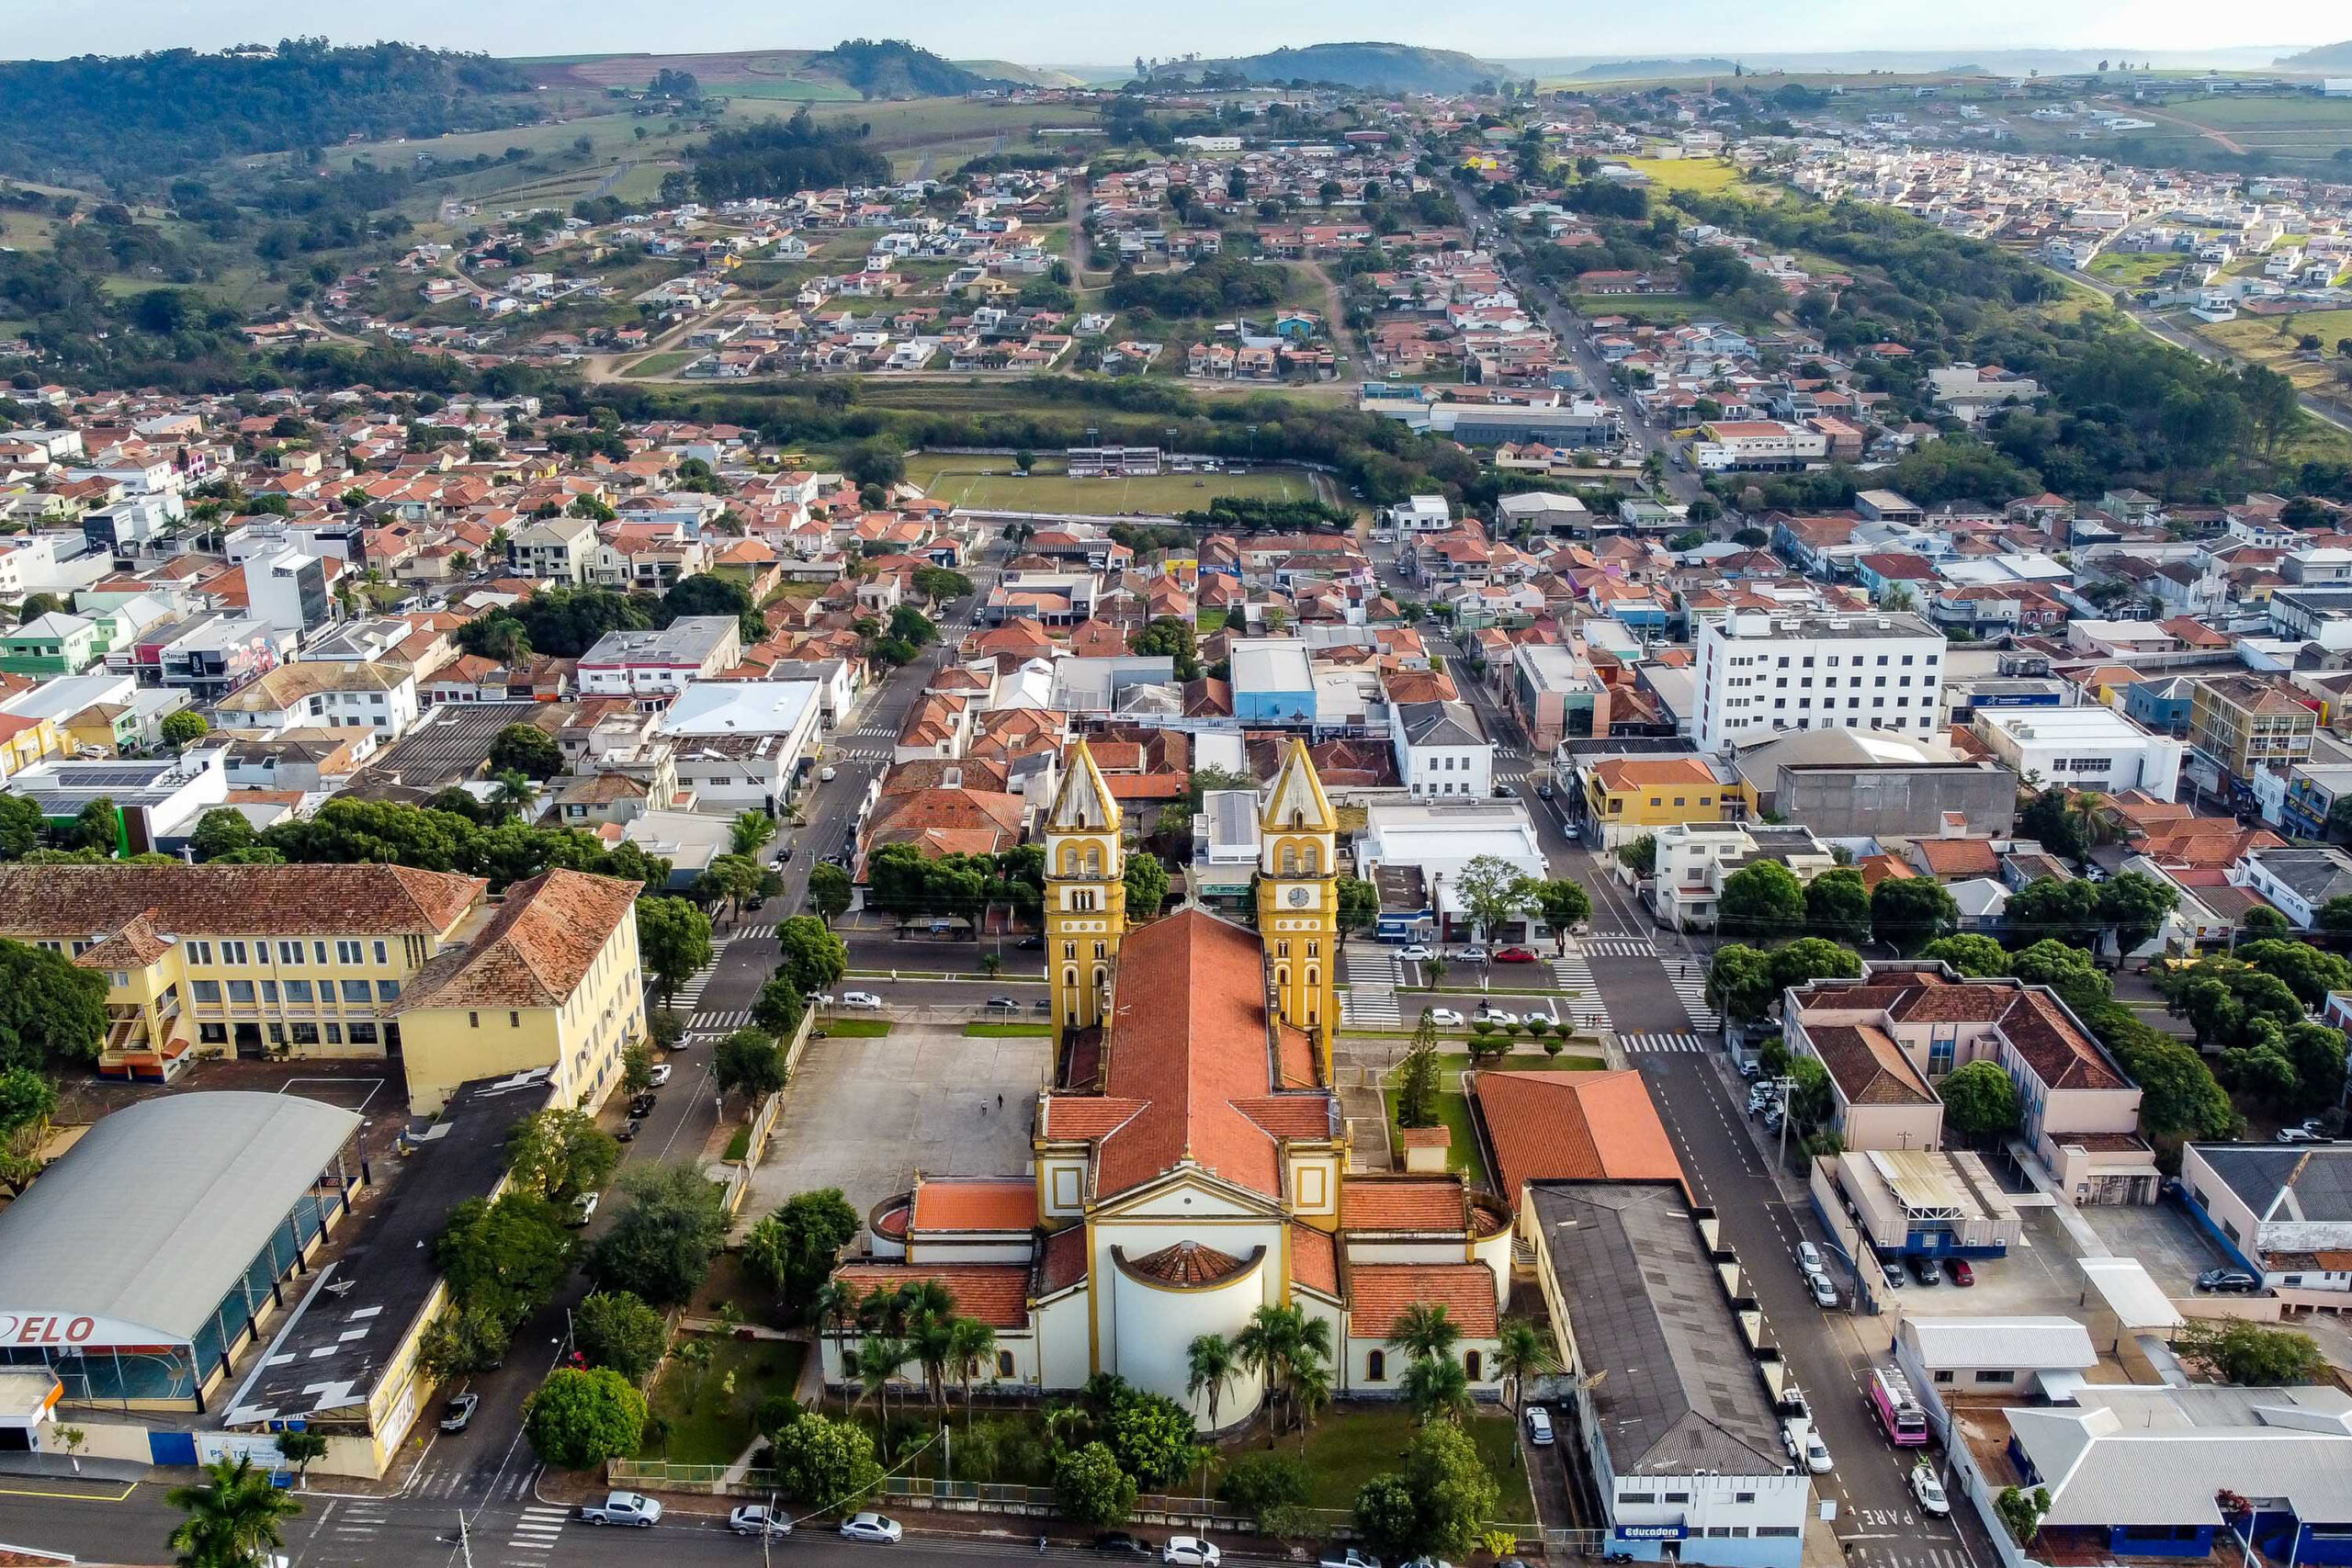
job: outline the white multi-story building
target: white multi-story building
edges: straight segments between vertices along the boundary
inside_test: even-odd
[[[2087,705],[2074,707],[2025,707],[1979,711],[1974,719],[1975,733],[2002,762],[2019,776],[2037,775],[2047,784],[2108,794],[2137,788],[2163,801],[2175,798],[2186,746],[2171,737],[2153,734],[2107,706]]]
[[[582,693],[592,695],[667,696],[680,692],[695,681],[707,680],[736,663],[741,647],[739,622],[734,616],[683,616],[663,629],[615,631],[604,636],[578,662],[577,676]]]
[[[1461,703],[1430,702],[1391,705],[1389,711],[1391,737],[1400,776],[1414,795],[1487,797],[1492,788],[1494,747],[1480,729],[1475,711]]]
[[[1886,729],[1922,738],[1933,734],[1939,723],[1945,637],[1922,617],[1908,611],[1832,615],[1740,614],[1703,623],[1699,631],[1694,735],[1701,751],[1710,752],[1778,730],[1845,728]]]

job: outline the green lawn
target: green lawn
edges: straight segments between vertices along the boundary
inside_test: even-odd
[[[624,374],[630,378],[654,378],[674,375],[695,361],[704,356],[704,350],[676,350],[648,355],[632,364]]]
[[[1219,495],[1311,501],[1315,493],[1310,477],[1303,470],[1261,467],[1244,474],[1170,473],[1148,478],[1072,479],[1059,461],[1040,461],[1026,479],[1015,476],[1010,458],[922,453],[908,459],[908,479],[935,499],[978,509],[1066,513],[1172,513],[1203,508]]]
[[[1195,623],[1196,635],[1205,637],[1223,629],[1227,624],[1227,611],[1222,607],[1206,607],[1196,611]]]
[[[1037,1022],[988,1022],[973,1021],[964,1024],[963,1032],[967,1037],[996,1038],[1049,1037],[1053,1032],[1050,1023]]]
[[[1648,175],[1655,184],[1671,191],[1689,191],[1702,195],[1714,195],[1727,190],[1742,182],[1742,171],[1731,164],[1715,159],[1627,159],[1627,165]]]
[[[704,1335],[680,1343],[701,1342],[712,1348],[708,1363],[698,1367],[674,1355],[658,1371],[651,1396],[652,1412],[668,1424],[666,1437],[643,1445],[638,1457],[693,1464],[729,1464],[741,1455],[753,1440],[752,1416],[761,1400],[772,1393],[789,1394],[796,1388],[805,1348],[795,1342],[776,1340],[741,1340]]]
[[[872,1038],[887,1036],[891,1032],[893,1026],[891,1021],[870,1019],[837,1019],[821,1024],[822,1031],[830,1036],[839,1038]]]
[[[1409,1412],[1396,1409],[1351,1409],[1325,1416],[1307,1435],[1304,1453],[1312,1482],[1309,1506],[1351,1509],[1363,1484],[1378,1473],[1400,1469],[1415,1428]],[[1493,1415],[1476,1417],[1467,1428],[1500,1491],[1494,1523],[1532,1524],[1536,1519],[1525,1470],[1513,1464],[1515,1430],[1508,1416]]]
[[[1452,1135],[1447,1156],[1449,1168],[1462,1174],[1475,1185],[1490,1189],[1493,1184],[1483,1159],[1466,1096],[1457,1089],[1441,1092],[1436,1108],[1439,1122]],[[1385,1110],[1393,1126],[1397,1113],[1397,1095],[1393,1089],[1385,1091]]]
[[[2179,266],[2186,258],[2175,252],[2130,253],[2108,251],[2094,258],[2088,269],[2090,275],[2105,282],[2130,288],[2138,288]]]

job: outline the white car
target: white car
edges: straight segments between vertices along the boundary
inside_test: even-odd
[[[1796,1248],[1796,1256],[1802,1269],[1807,1272],[1817,1272],[1823,1269],[1823,1259],[1817,1247],[1809,1240],[1801,1240]]]
[[[901,1539],[904,1529],[899,1522],[875,1512],[860,1512],[844,1520],[839,1529],[840,1537],[848,1540],[896,1545]]]
[[[1434,1025],[1442,1027],[1463,1027],[1465,1021],[1464,1015],[1456,1010],[1439,1007],[1427,1010],[1427,1016]]]
[[[1490,956],[1488,950],[1482,945],[1471,945],[1461,950],[1458,956],[1462,962],[1483,964],[1489,962]]]
[[[1187,1536],[1172,1536],[1162,1547],[1161,1559],[1163,1563],[1179,1565],[1182,1568],[1216,1568],[1221,1562],[1221,1551],[1216,1546],[1201,1538]]]
[[[1909,1478],[1910,1489],[1921,1511],[1932,1517],[1948,1517],[1951,1511],[1948,1498],[1932,1468],[1926,1463],[1914,1466]]]
[[[842,992],[839,1003],[842,1008],[870,1010],[879,1010],[883,1004],[881,998],[874,993],[855,990]]]
[[[1816,1269],[1810,1269],[1804,1272],[1804,1281],[1817,1306],[1832,1309],[1839,1303],[1836,1287],[1825,1273]]]
[[[1523,1412],[1530,1442],[1535,1446],[1551,1446],[1555,1441],[1553,1424],[1546,1409],[1539,1405],[1531,1405]]]
[[[745,1536],[780,1538],[790,1536],[793,1528],[790,1519],[782,1513],[759,1505],[747,1505],[735,1507],[729,1516],[729,1528],[735,1533]]]
[[[1834,1467],[1831,1455],[1816,1432],[1809,1428],[1804,1433],[1803,1444],[1804,1464],[1810,1472],[1817,1474],[1828,1472]]]
[[[1433,955],[1431,950],[1425,944],[1415,943],[1407,945],[1398,950],[1396,955],[1398,959],[1407,962],[1426,963],[1430,961]]]
[[[657,1089],[667,1084],[672,1077],[673,1069],[669,1064],[663,1063],[652,1066],[649,1081],[649,1087]]]
[[[1489,1006],[1482,1006],[1476,1015],[1476,1021],[1500,1025],[1516,1024],[1519,1021],[1517,1014]]]

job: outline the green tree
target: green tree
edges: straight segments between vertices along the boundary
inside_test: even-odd
[[[1452,1319],[1444,1304],[1416,1303],[1408,1304],[1394,1322],[1385,1343],[1414,1359],[1449,1359],[1463,1336],[1460,1325]]]
[[[1353,1523],[1368,1546],[1385,1561],[1400,1561],[1418,1551],[1422,1537],[1419,1506],[1412,1489],[1403,1475],[1392,1472],[1376,1475],[1360,1486],[1353,1506]]]
[[[1960,913],[1955,899],[1942,885],[1929,878],[1886,878],[1871,890],[1868,905],[1871,932],[1905,954],[1913,954],[1956,927]]]
[[[250,850],[255,845],[257,836],[250,819],[238,808],[224,806],[209,809],[202,815],[189,840],[190,848],[198,862],[210,862],[237,852]]]
[[[758,899],[764,878],[764,869],[758,862],[741,854],[727,853],[714,856],[695,884],[695,895],[715,904],[725,904],[732,912],[739,913],[745,903]]]
[[[625,1048],[622,1055],[622,1087],[624,1091],[633,1096],[651,1088],[654,1064],[651,1046],[647,1041],[634,1041]]]
[[[1376,885],[1370,880],[1344,875],[1337,878],[1338,919],[1338,937],[1342,947],[1349,937],[1374,926],[1378,918],[1379,897]]]
[[[47,825],[46,818],[39,803],[28,796],[0,793],[0,862],[17,862],[39,846]]]
[[[1179,1481],[1190,1471],[1196,1450],[1194,1420],[1189,1411],[1167,1397],[1129,1388],[1115,1400],[1107,1427],[1107,1440],[1122,1469],[1141,1487],[1159,1491]]]
[[[761,1101],[783,1089],[788,1077],[784,1055],[774,1038],[757,1028],[748,1027],[737,1030],[719,1042],[714,1055],[712,1074],[721,1095],[738,1093],[743,1098],[747,1120]]]
[[[1461,1363],[1452,1359],[1416,1358],[1409,1362],[1399,1381],[1399,1393],[1418,1423],[1426,1424],[1434,1421],[1459,1423],[1466,1418],[1473,1404],[1466,1374]]]
[[[166,716],[159,726],[160,738],[177,751],[184,750],[205,737],[209,731],[209,722],[202,715],[190,710],[184,709]]]
[[[775,830],[775,820],[763,810],[748,809],[738,814],[729,824],[730,848],[735,854],[754,857],[766,844]]]
[[[1514,1429],[1522,1416],[1526,1388],[1532,1380],[1561,1370],[1555,1340],[1545,1329],[1526,1318],[1510,1318],[1500,1324],[1495,1356],[1496,1371],[1509,1382]],[[1519,1444],[1512,1444],[1514,1468],[1520,1463]]]
[[[826,924],[848,909],[852,897],[852,882],[847,870],[830,863],[820,863],[810,868],[808,883],[807,898],[808,905],[818,911],[819,918]]]
[[[1717,949],[1709,965],[1705,993],[1708,1003],[1728,1020],[1735,1021],[1762,1017],[1779,994],[1774,983],[1771,954],[1746,944],[1733,943]]]
[[[1938,1091],[1944,1103],[1946,1124],[1967,1138],[1982,1142],[2003,1136],[2016,1130],[2019,1118],[2019,1105],[2013,1082],[1995,1061],[1981,1059],[1962,1066],[1944,1079]]]
[[[2098,926],[2098,886],[2081,879],[2039,877],[2011,894],[2003,910],[2007,928],[2015,939],[2029,942],[2047,937],[2083,940]]]
[[[1719,927],[1727,934],[1758,937],[1768,940],[1791,935],[1804,927],[1807,910],[1804,887],[1792,872],[1777,861],[1758,861],[1724,878],[1718,900]]]
[[[674,1164],[624,1177],[622,1184],[628,1200],[612,1225],[594,1245],[585,1262],[588,1277],[599,1290],[632,1292],[656,1306],[684,1303],[699,1288],[723,1240],[727,1222],[719,1189],[690,1165]]]
[[[1482,939],[1490,943],[1501,941],[1501,930],[1531,904],[1532,883],[1512,863],[1495,855],[1477,855],[1464,863],[1454,881],[1454,895],[1461,908],[1471,916]]]
[[[101,795],[86,803],[77,814],[70,837],[73,844],[111,857],[121,845],[120,812],[111,797]]]
[[[1657,839],[1655,834],[1643,834],[1620,845],[1615,852],[1619,861],[1638,877],[1648,878],[1656,874]]]
[[[745,1268],[774,1292],[780,1304],[798,1317],[805,1317],[831,1272],[842,1248],[857,1234],[862,1219],[837,1187],[800,1192],[755,1224],[744,1238],[741,1255]]]
[[[583,1370],[565,1368],[555,1371],[524,1403],[525,1431],[540,1461],[561,1471],[587,1471],[638,1451],[648,1413],[647,1397],[618,1371],[605,1368]]]
[[[2009,956],[2006,972],[2031,985],[2049,986],[2070,1009],[2079,1014],[2111,1000],[2113,984],[2086,948],[2072,946],[2057,939],[2046,938]]]
[[[780,1493],[814,1508],[847,1510],[882,1483],[884,1472],[876,1458],[871,1436],[854,1422],[831,1420],[820,1413],[803,1413],[772,1438],[772,1460]]]
[[[2110,1005],[2092,1025],[2125,1072],[2142,1090],[2142,1126],[2154,1137],[2165,1140],[2228,1137],[2237,1120],[2229,1100],[2203,1058],[2187,1043],[2140,1022],[2129,1010]]]
[[[616,1139],[598,1127],[591,1113],[572,1109],[552,1109],[537,1112],[517,1124],[508,1139],[507,1165],[514,1190],[532,1195],[559,1212],[587,1193],[601,1190],[619,1163],[620,1148]]]
[[[1397,1123],[1403,1129],[1437,1126],[1442,1077],[1436,1024],[1429,1012],[1424,1010],[1417,1024],[1411,1045],[1399,1066],[1396,1072]]]
[[[1125,1523],[1134,1509],[1137,1483],[1121,1469],[1116,1456],[1108,1445],[1095,1440],[1063,1455],[1056,1466],[1054,1484],[1057,1513],[1080,1524],[1097,1528]]]
[[[787,978],[797,993],[806,996],[824,992],[848,970],[846,944],[814,916],[794,916],[786,919],[778,926],[777,938],[782,955],[777,973]]]
[[[1132,922],[1140,923],[1156,918],[1166,899],[1169,885],[1168,874],[1156,855],[1147,851],[1138,850],[1126,854],[1124,874],[1128,918]]]
[[[1208,1333],[1193,1337],[1187,1348],[1187,1392],[1190,1398],[1204,1399],[1209,1429],[1216,1430],[1219,1425],[1219,1408],[1225,1393],[1240,1369],[1230,1341],[1222,1335]]]
[[[2239,943],[2232,956],[2284,983],[2306,1009],[2320,1009],[2332,992],[2352,990],[2352,964],[2340,954],[2325,952],[2307,942],[2279,940],[2262,940]]]
[[[1995,1511],[2012,1538],[2021,1549],[2030,1548],[2038,1533],[2041,1519],[2050,1511],[2052,1501],[2047,1487],[2037,1487],[2029,1493],[2015,1485],[2007,1485],[1995,1497]]]
[[[2343,1032],[2324,1023],[2306,1022],[2284,1030],[2281,1050],[2295,1070],[2296,1085],[2292,1109],[2312,1112],[2341,1102],[2346,1076],[2346,1038]]]
[[[1571,878],[1553,878],[1534,882],[1532,888],[1533,900],[1555,937],[1556,953],[1564,953],[1566,942],[1572,929],[1589,920],[1592,910],[1592,900],[1581,884]]]
[[[763,983],[750,1012],[753,1024],[781,1039],[789,1039],[799,1027],[804,1010],[800,993],[786,976],[776,975]]]
[[[2031,793],[2018,811],[2016,827],[2018,835],[2039,842],[2050,853],[2069,861],[2079,859],[2085,848],[2075,816],[2069,809],[2066,790],[2062,786],[2052,786]]]
[[[569,1271],[573,1258],[573,1240],[552,1206],[523,1190],[509,1190],[493,1201],[475,1197],[455,1205],[433,1248],[433,1260],[444,1275],[451,1299],[460,1309],[477,1314],[492,1348],[502,1348],[515,1328],[550,1298]]]
[[[640,1383],[661,1360],[666,1343],[666,1328],[662,1315],[633,1293],[595,1292],[583,1298],[571,1319],[577,1347],[592,1366],[608,1368],[632,1382]]]
[[[108,1022],[104,1003],[108,985],[105,974],[75,966],[65,955],[0,938],[0,1069],[94,1062]]]
[[[1821,873],[1803,887],[1804,927],[1814,934],[1850,944],[1863,940],[1871,931],[1874,900],[1859,870],[1843,867]]]
[[[1771,955],[1771,995],[1776,998],[1781,991],[1824,978],[1853,978],[1861,976],[1861,962],[1857,953],[1822,938],[1806,937],[1776,949]]]
[[[168,1541],[181,1568],[248,1568],[286,1545],[282,1522],[302,1511],[300,1501],[274,1486],[267,1470],[255,1468],[248,1454],[217,1460],[205,1466],[202,1483],[175,1486],[165,1494],[165,1501],[187,1516],[172,1531]]]
[[[1131,651],[1138,656],[1171,658],[1176,680],[1183,682],[1197,679],[1201,671],[1194,627],[1189,620],[1170,615],[1156,617],[1128,640]]]
[[[307,1470],[328,1451],[329,1443],[323,1436],[309,1430],[292,1431],[279,1432],[276,1440],[279,1457],[294,1470],[298,1486],[307,1485]]]
[[[2226,1383],[2253,1387],[2289,1387],[2324,1382],[2328,1377],[2328,1364],[2310,1335],[2242,1320],[2198,1319],[2177,1332],[2171,1348],[2183,1361]]]
[[[1451,1559],[1465,1558],[1476,1543],[1483,1522],[1493,1515],[1500,1492],[1482,1463],[1476,1446],[1463,1430],[1448,1422],[1426,1426],[1417,1434],[1408,1452],[1405,1477],[1415,1504],[1422,1550]]]
[[[1824,1065],[1815,1057],[1804,1055],[1791,1060],[1787,1073],[1792,1084],[1789,1114],[1802,1128],[1812,1129],[1824,1125],[1834,1111],[1834,1100],[1829,1077]]]
[[[2293,930],[2292,924],[2282,912],[2267,905],[2257,904],[2245,911],[2239,922],[2240,929],[2250,938],[2288,937]],[[2336,806],[2352,813],[2352,794],[2338,798]]]
[[[2007,973],[2008,953],[1992,938],[1973,933],[1945,936],[1928,943],[1918,951],[1917,956],[1944,962],[1963,977],[1993,977]]]
[[[2153,940],[2165,918],[2177,905],[2179,895],[2175,887],[2138,872],[2124,872],[2098,886],[2096,909],[2098,921],[2114,932],[2119,954],[2136,954]],[[2346,966],[2346,975],[2352,975],[2352,966]]]
[[[27,1067],[17,1066],[0,1071],[0,1182],[14,1194],[21,1194],[41,1169],[40,1156],[58,1102],[55,1085],[51,1079]]]
[[[556,739],[534,724],[517,723],[505,726],[493,739],[488,752],[488,763],[492,774],[513,771],[537,782],[550,779],[564,772],[565,760]]]

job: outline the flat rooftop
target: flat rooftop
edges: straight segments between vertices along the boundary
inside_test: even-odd
[[[2072,707],[2006,708],[1976,711],[1974,723],[1985,729],[2000,731],[2016,742],[2038,745],[2083,742],[2114,744],[2140,742],[2151,739],[2148,731],[2105,706],[2086,705]]]

